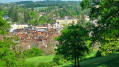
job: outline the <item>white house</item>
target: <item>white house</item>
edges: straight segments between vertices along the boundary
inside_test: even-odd
[[[59,23],[62,28],[64,26],[62,25],[67,25],[72,23],[77,24],[77,20],[79,20],[74,18],[64,17],[66,18],[56,19],[57,20],[55,21]]]
[[[51,25],[53,29],[60,29],[60,25],[59,22],[53,22]]]
[[[11,25],[10,32],[13,32],[13,30],[18,29],[24,29],[25,27],[29,27],[28,24],[11,24],[10,27]]]
[[[60,22],[53,22],[51,25],[51,27],[57,31],[58,32],[60,32],[61,28],[60,24],[58,23]]]

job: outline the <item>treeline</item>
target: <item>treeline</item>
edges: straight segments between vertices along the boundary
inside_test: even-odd
[[[2,17],[3,15],[3,17],[6,16],[10,17],[5,20],[10,21],[14,23],[25,23],[35,25],[50,23],[54,22],[55,20],[52,18],[59,18],[57,17],[62,18],[64,18],[66,16],[74,17],[75,18],[79,17],[81,11],[80,11],[81,9],[78,1],[77,3],[73,1],[71,2],[73,3],[69,2],[60,1],[60,2],[55,1],[51,1],[49,2],[45,1],[35,2],[31,3],[31,1],[28,1],[28,4],[29,3],[28,5],[33,4],[31,5],[35,4],[36,5],[36,6],[33,6],[25,7],[27,6],[27,2],[27,1],[22,1],[24,2],[23,3],[25,2],[25,3],[22,7],[12,3],[11,2],[10,6],[6,8],[4,8],[5,6],[5,4],[0,7],[0,9],[3,13]],[[36,8],[37,5],[38,6],[42,4],[48,7],[45,8],[39,7],[38,8],[40,9],[36,9]],[[15,5],[14,7],[12,6],[11,5]],[[41,15],[43,16],[41,18],[40,14]],[[45,14],[42,15],[42,13],[43,13]],[[21,5],[22,2],[20,2]],[[52,6],[49,6],[50,5]]]
[[[19,5],[20,4],[25,4],[23,6],[24,8],[24,6],[28,8],[35,7],[49,7],[54,6],[61,7],[62,5],[75,3],[75,4],[79,4],[81,2],[79,1],[74,2],[76,1],[67,1],[69,2],[63,1],[39,1],[35,2],[31,1],[20,1],[22,2],[17,2],[15,3]]]
[[[48,17],[49,16],[45,15],[41,17],[40,18],[39,12],[37,12],[31,9],[26,9],[18,7],[11,7],[8,11],[8,15],[9,19],[6,20],[11,21],[14,23],[24,23],[28,24],[37,25],[41,24],[50,23],[54,21],[52,18],[48,18]]]

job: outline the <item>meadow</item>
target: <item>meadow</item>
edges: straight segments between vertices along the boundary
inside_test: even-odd
[[[32,67],[36,67],[40,62],[51,62],[52,61],[54,56],[36,56],[38,57],[34,57],[25,59],[25,61],[30,67],[34,66]]]
[[[119,67],[119,54],[113,54],[111,55],[100,57],[93,58],[87,59],[80,61],[80,63],[81,67]],[[52,61],[54,56],[39,56],[37,57],[28,58],[25,60],[29,65],[30,63],[31,67],[33,66],[37,66],[38,63],[43,62],[51,62]],[[63,65],[57,66],[53,66],[56,67],[73,67],[74,64],[70,62],[68,63]]]

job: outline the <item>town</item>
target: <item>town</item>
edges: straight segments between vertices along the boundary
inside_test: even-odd
[[[117,0],[0,0],[0,67],[119,67],[119,25],[119,1]]]
[[[30,25],[26,24],[19,24],[13,23],[15,24],[10,24],[11,27],[9,31],[9,35],[12,36],[18,36],[20,39],[18,46],[23,47],[25,49],[29,49],[33,47],[35,45],[37,45],[38,48],[42,49],[46,47],[47,47],[47,45],[52,45],[53,43],[53,46],[51,47],[56,48],[56,44],[57,42],[53,39],[56,39],[54,38],[58,36],[62,33],[60,33],[63,28],[63,25],[66,25],[74,23],[76,24],[78,20],[78,19],[68,17],[64,17],[66,18],[56,19],[56,22],[52,22],[52,24],[45,24],[37,26]],[[50,44],[49,43],[50,41]]]

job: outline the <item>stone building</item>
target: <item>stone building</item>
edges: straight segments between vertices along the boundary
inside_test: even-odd
[[[59,23],[62,28],[64,24],[65,25],[72,24],[72,23],[77,24],[77,19],[75,18],[66,17],[64,18],[56,19],[56,23],[57,21]]]

